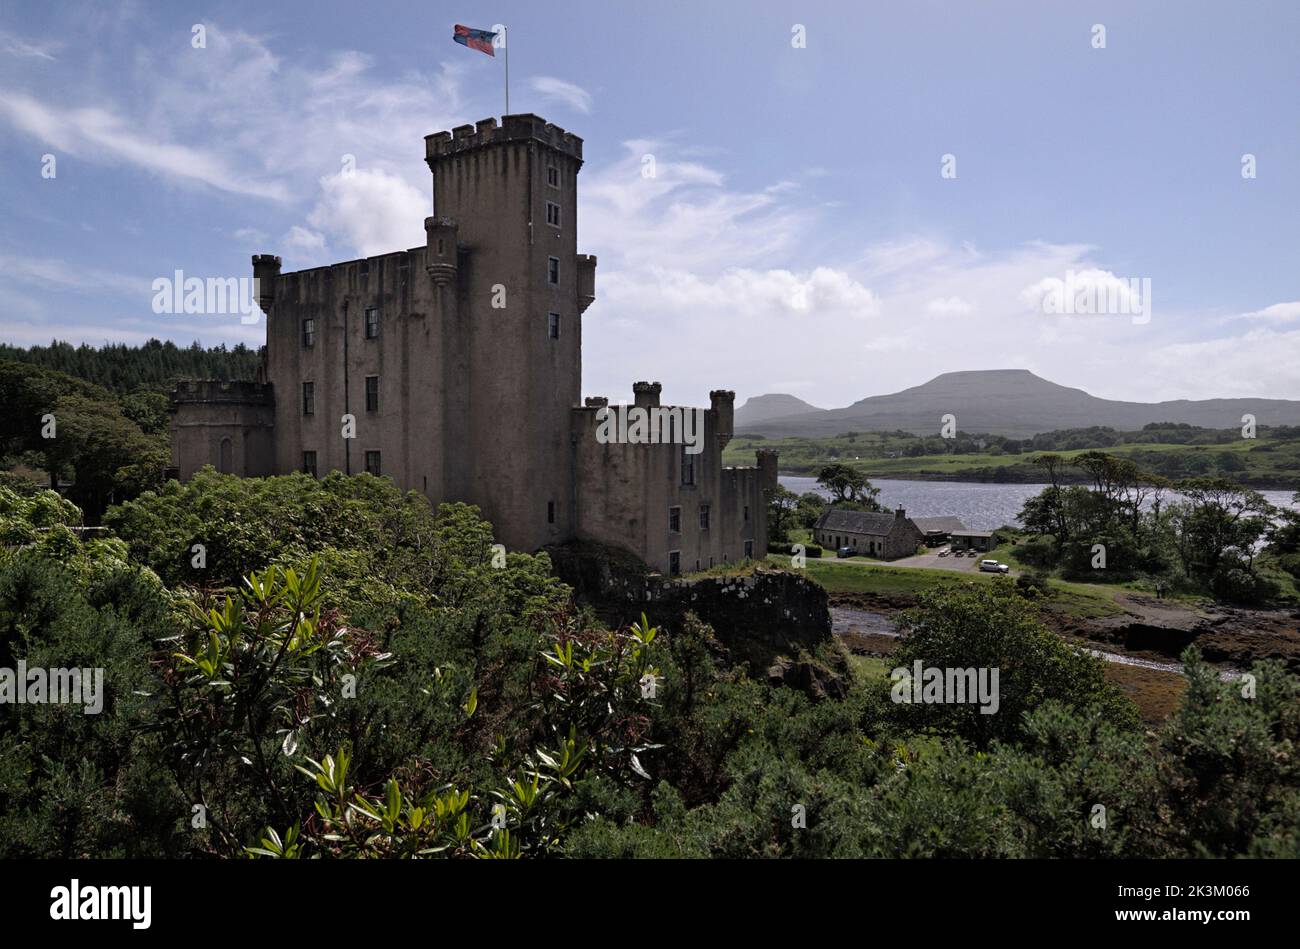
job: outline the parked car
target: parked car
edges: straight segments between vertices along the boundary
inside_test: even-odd
[[[994,559],[983,559],[978,567],[981,572],[995,572],[1005,574],[1009,573],[1009,566],[1001,563]]]
[[[949,551],[946,548],[939,550],[938,555],[940,557],[946,557],[949,555]]]

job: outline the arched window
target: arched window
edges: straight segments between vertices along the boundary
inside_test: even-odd
[[[222,473],[232,473],[233,469],[233,449],[232,440],[228,437],[223,437],[220,443],[219,449],[218,470]]]

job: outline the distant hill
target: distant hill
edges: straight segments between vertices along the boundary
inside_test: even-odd
[[[750,398],[734,411],[734,426],[747,425],[771,419],[825,411],[788,394],[767,394]]]
[[[953,414],[960,431],[1020,437],[1064,429],[1104,426],[1131,432],[1151,422],[1174,422],[1219,429],[1240,426],[1242,414],[1252,413],[1260,425],[1300,425],[1300,401],[1246,398],[1168,401],[1156,403],[1126,402],[1096,398],[1083,390],[1054,384],[1026,370],[991,370],[944,373],[921,385],[892,394],[867,397],[843,409],[818,410],[789,395],[765,395],[750,399],[736,414],[736,430],[775,437],[832,435],[852,431],[905,431],[918,434],[937,434],[944,414]],[[749,405],[795,405],[795,410],[756,418],[741,414]]]

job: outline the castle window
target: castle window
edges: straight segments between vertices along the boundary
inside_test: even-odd
[[[314,346],[316,335],[315,322],[314,318],[306,318],[302,320],[302,345],[309,348]]]
[[[379,376],[367,376],[365,379],[365,397],[366,411],[371,412],[376,412],[379,408]]]
[[[377,338],[379,334],[380,311],[378,307],[367,307],[364,312],[365,338],[370,339]]]
[[[380,451],[365,451],[365,468],[366,472],[377,477],[381,475],[381,455]]]
[[[744,557],[747,559],[752,559],[753,555],[753,540],[746,540],[744,543]]]
[[[548,225],[559,228],[561,223],[561,210],[559,205],[553,202],[546,202],[546,220]]]
[[[745,522],[749,522],[749,506],[745,505],[743,509],[743,519]]]
[[[548,283],[552,286],[558,286],[559,282],[559,259],[555,257],[548,257]]]
[[[554,501],[547,501],[547,522],[551,524],[555,524],[556,512],[556,505]]]
[[[222,473],[233,473],[233,447],[231,439],[226,437],[221,439],[219,447],[218,470]]]
[[[303,472],[314,478],[317,476],[317,453],[314,451],[304,451],[302,467]]]
[[[680,551],[671,551],[669,554],[669,571],[670,575],[679,575],[681,571],[680,564]]]
[[[555,188],[560,188],[560,179],[559,168],[554,165],[549,165],[546,170],[546,177],[548,186]]]
[[[314,415],[314,382],[304,382],[302,385],[302,413],[305,415]]]
[[[669,530],[673,533],[681,533],[681,510],[680,506],[674,506],[669,508]]]
[[[702,503],[699,507],[699,524],[702,531],[709,531],[710,523],[710,505]]]
[[[681,485],[695,485],[695,467],[694,456],[688,453],[686,450],[688,446],[683,445],[681,456]]]
[[[560,314],[552,312],[548,314],[548,337],[551,339],[558,339],[560,334]]]

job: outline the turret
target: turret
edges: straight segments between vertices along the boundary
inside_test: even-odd
[[[633,389],[634,393],[634,404],[638,407],[659,407],[662,384],[658,382],[639,381],[634,383]]]
[[[427,240],[426,257],[426,270],[436,286],[444,287],[453,281],[456,275],[458,263],[457,236],[458,229],[455,221],[449,218],[427,217],[424,222]]]
[[[734,404],[735,392],[730,390],[712,390],[710,394],[711,408],[715,415],[716,433],[720,450],[726,447],[733,435],[734,415]]]
[[[760,474],[760,488],[764,491],[774,491],[778,486],[778,466],[779,452],[773,449],[758,449],[756,453],[756,459]]]
[[[253,273],[255,284],[255,292],[258,298],[258,304],[263,312],[269,315],[274,302],[276,286],[281,270],[281,257],[269,254],[259,254],[252,257]]]
[[[583,313],[595,299],[595,274],[597,263],[596,255],[577,255],[577,290],[579,313]]]

